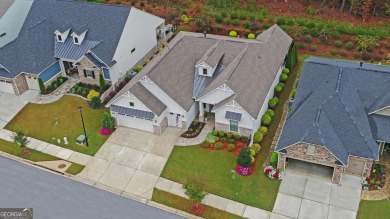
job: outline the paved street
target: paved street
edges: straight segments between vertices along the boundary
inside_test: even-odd
[[[105,191],[81,183],[55,174],[2,157],[0,157],[0,181],[1,185],[0,198],[0,207],[15,207],[19,208],[26,207],[33,207],[34,218],[56,218],[60,219],[75,218],[180,218],[179,216],[145,205]]]
[[[287,173],[281,184],[272,214],[271,219],[278,218],[321,219],[331,219],[335,218],[352,219],[356,218],[357,211],[359,206],[361,190],[360,178],[355,176],[344,174],[341,181],[341,185],[338,185],[295,174]]]

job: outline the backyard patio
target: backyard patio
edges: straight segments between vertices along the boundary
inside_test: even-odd
[[[19,112],[19,114],[11,120],[5,128],[11,131],[15,131],[20,127],[26,131],[28,136],[53,144],[79,152],[93,156],[99,149],[109,136],[108,135],[104,136],[100,134],[101,120],[103,113],[109,111],[106,109],[101,109],[95,110],[90,108],[85,100],[77,97],[69,96],[64,96],[58,101],[48,104],[35,104],[31,103],[27,104],[25,108]],[[80,135],[84,133],[80,113],[78,109],[79,105],[83,107],[83,114],[86,132],[89,140],[89,147],[76,144],[76,138]],[[64,137],[66,137],[69,143],[67,144],[64,143]],[[58,139],[60,139],[60,143],[58,143]]]

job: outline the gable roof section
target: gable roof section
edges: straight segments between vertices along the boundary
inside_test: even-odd
[[[378,99],[375,103],[371,108],[369,112],[371,114],[376,112],[380,110],[390,106],[390,92],[386,94],[383,97],[379,98]]]
[[[359,63],[347,61],[334,60],[312,57],[305,61],[302,71],[296,97],[293,104],[293,109],[288,115],[276,148],[279,151],[291,145],[301,141],[326,146],[344,165],[346,156],[350,155],[377,160],[379,156],[378,145],[375,140],[390,140],[390,134],[387,133],[390,126],[390,117],[372,114],[368,116],[368,113],[379,100],[386,99],[390,85],[390,68],[386,67],[368,64],[364,64],[363,67],[359,67]],[[316,133],[312,128],[316,127]]]
[[[74,44],[73,41],[72,37],[68,37],[64,42],[58,42],[55,38],[54,41],[54,57],[57,58],[62,58],[74,60],[78,60],[85,54],[94,47],[99,44],[99,42],[88,40],[84,40],[82,44],[80,45]]]
[[[53,54],[55,50],[53,35],[56,30],[64,26],[64,22],[76,30],[88,24],[88,36],[86,36],[86,41],[100,42],[90,50],[111,67],[113,63],[112,60],[124,26],[130,13],[130,7],[73,1],[64,1],[60,0],[56,1],[48,0],[34,0],[34,1],[21,30],[18,37],[12,42],[0,49],[0,63],[10,71],[10,79],[22,72],[27,72],[36,74],[40,72],[56,60]]]
[[[128,90],[135,96],[143,103],[154,113],[159,117],[166,108],[166,105],[163,103],[148,90],[140,83],[137,83]]]

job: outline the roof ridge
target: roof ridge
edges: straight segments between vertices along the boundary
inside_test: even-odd
[[[216,49],[221,40],[216,40],[218,41],[214,43],[202,56],[197,62],[197,59],[195,63],[200,64],[201,62],[205,62],[211,55]],[[208,64],[207,62],[206,64]]]
[[[230,78],[234,72],[238,65],[241,61],[243,57],[246,53],[249,46],[247,43],[245,43],[246,45],[242,52],[238,55],[237,60],[232,60],[234,61],[234,65],[232,69],[230,71],[226,79],[225,78],[225,82],[226,82],[231,79]]]

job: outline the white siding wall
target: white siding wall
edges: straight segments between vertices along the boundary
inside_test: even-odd
[[[111,79],[113,84],[138,62],[142,58],[157,44],[156,33],[156,28],[165,22],[160,18],[137,9],[133,7],[131,10],[118,45],[116,51],[114,55],[114,59],[117,63],[110,69],[110,73]],[[134,47],[135,50],[132,54],[131,51]]]
[[[123,106],[121,107],[132,108],[137,109],[145,111],[152,112],[151,110],[138,99],[133,95],[128,95],[124,94],[112,103],[114,105]],[[134,103],[134,107],[132,107],[130,106],[130,102],[132,102]]]
[[[253,127],[253,118],[250,116],[251,115],[241,108],[229,106],[225,105],[217,110],[215,113],[215,119],[216,123],[221,123],[225,124],[230,125],[230,120],[229,120],[225,118],[226,112],[226,111],[237,112],[235,113],[240,113],[242,114],[241,119],[238,124],[239,124],[239,127],[243,127],[245,128],[252,129]]]
[[[195,118],[196,116],[199,112],[199,104],[198,102],[194,102],[194,103],[190,109],[186,114],[187,128],[188,128],[191,123]]]
[[[167,117],[168,112],[167,109],[168,108],[166,108],[157,119],[155,118],[157,121],[156,125],[157,124],[160,124],[162,120],[166,117]]]
[[[252,137],[254,134],[260,126],[261,124],[261,118],[264,114],[268,108],[268,102],[274,95],[274,88],[279,82],[280,76],[284,67],[285,66],[281,66],[278,71],[276,76],[268,93],[259,113],[257,118],[254,122],[253,126],[253,130]],[[279,104],[281,104],[280,102]]]
[[[217,89],[215,89],[215,90],[204,96],[199,99],[199,101],[204,103],[215,104],[220,102],[230,96],[234,94],[234,92],[233,91],[229,91]]]

